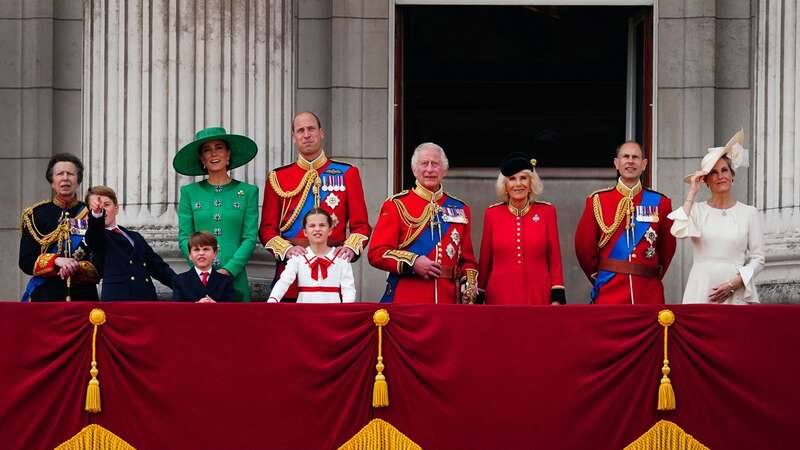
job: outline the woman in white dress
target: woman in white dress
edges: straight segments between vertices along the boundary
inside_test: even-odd
[[[331,233],[333,219],[328,212],[319,208],[312,208],[303,218],[303,230],[310,243],[305,254],[293,256],[287,263],[286,268],[281,274],[279,279],[275,284],[269,296],[268,303],[279,302],[296,279],[298,283],[298,294],[297,303],[327,303],[354,302],[356,293],[352,268],[349,262],[341,258],[335,258],[337,248],[328,246],[328,239]]]
[[[714,303],[735,304],[758,303],[758,297],[755,285],[755,277],[764,265],[764,247],[760,215],[755,208],[737,201],[732,191],[736,168],[747,165],[747,152],[742,146],[743,134],[740,130],[724,147],[710,148],[701,165],[702,169],[686,177],[685,181],[692,185],[683,205],[667,216],[674,221],[670,232],[677,238],[691,238],[693,250],[693,264],[683,297],[683,303]],[[704,181],[711,193],[711,198],[706,202],[695,203],[695,198]]]

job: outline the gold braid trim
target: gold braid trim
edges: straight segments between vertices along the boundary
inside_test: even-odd
[[[364,246],[364,242],[367,241],[368,237],[362,234],[358,233],[351,233],[345,241],[344,240],[343,246],[351,249],[358,256],[362,250]]]
[[[402,273],[402,264],[404,263],[408,265],[409,267],[413,267],[414,262],[419,255],[410,251],[398,249],[394,249],[390,250],[387,250],[383,255],[384,258],[392,259],[398,262],[397,267],[398,273]]]
[[[691,450],[710,450],[706,446],[687,433],[676,424],[666,420],[660,420],[646,432],[632,443],[626,446],[624,450],[674,449]]]
[[[58,241],[59,245],[57,254],[62,254],[62,248],[61,243],[70,237],[70,225],[69,221],[63,221],[57,225],[55,229],[49,233],[45,234],[39,231],[35,224],[33,216],[33,210],[38,206],[51,202],[49,201],[42,201],[24,210],[21,215],[21,232],[23,227],[29,232],[34,239],[40,246],[40,253],[45,253],[50,246]],[[84,219],[88,214],[88,208],[84,207],[73,219]]]
[[[278,196],[284,199],[285,208],[281,213],[281,218],[285,217],[288,212],[288,208],[290,200],[302,191],[301,197],[295,209],[289,218],[280,228],[281,233],[288,230],[296,220],[299,214],[311,188],[314,187],[315,205],[318,206],[319,200],[319,195],[318,190],[321,183],[318,172],[312,168],[307,171],[296,188],[291,191],[284,191],[278,181],[276,171],[271,171],[268,178],[271,186]]]
[[[419,217],[415,217],[409,213],[407,209],[403,203],[396,199],[393,199],[393,202],[396,206],[404,223],[409,229],[413,230],[409,236],[399,245],[399,248],[405,248],[418,237],[419,234],[424,230],[424,226],[430,219],[434,210],[438,205],[434,203],[429,203],[425,208]]]
[[[380,419],[373,419],[348,441],[341,446],[338,450],[372,450],[376,449],[395,450],[422,450],[422,448],[389,423]]]
[[[292,243],[285,239],[280,236],[276,236],[271,239],[265,244],[265,248],[271,251],[276,255],[282,260],[284,260],[287,251],[292,247]]]
[[[478,291],[478,278],[479,272],[475,269],[465,269],[466,278],[466,282],[465,293],[469,300],[469,303],[472,303],[477,295]]]
[[[626,229],[630,226],[632,210],[632,198],[628,196],[623,197],[617,206],[614,221],[610,226],[606,225],[603,218],[599,195],[595,194],[592,198],[594,215],[597,223],[603,234],[598,244],[598,248],[602,248],[607,244],[622,222],[623,218],[627,218],[626,225]]]
[[[53,450],[136,450],[134,447],[112,432],[96,424],[90,424],[82,429],[80,432],[68,440],[58,446]]]

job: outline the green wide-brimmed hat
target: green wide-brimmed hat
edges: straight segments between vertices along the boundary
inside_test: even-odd
[[[177,173],[190,176],[195,176],[207,174],[201,163],[199,150],[204,143],[213,140],[221,140],[226,141],[230,150],[229,170],[245,165],[254,158],[258,151],[256,143],[248,137],[234,134],[228,134],[225,128],[219,127],[209,127],[196,132],[194,140],[181,148],[176,154],[173,160],[173,166]]]

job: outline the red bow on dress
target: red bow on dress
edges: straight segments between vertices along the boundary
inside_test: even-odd
[[[332,261],[326,258],[317,257],[312,261],[307,263],[311,270],[311,277],[315,280],[319,280],[318,276],[318,271],[321,272],[321,279],[326,279],[328,275],[328,268],[332,265]]]

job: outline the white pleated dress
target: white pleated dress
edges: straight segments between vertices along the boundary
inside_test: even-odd
[[[758,296],[755,284],[755,277],[762,268],[765,262],[763,237],[760,214],[754,207],[738,202],[731,208],[724,210],[711,207],[706,202],[694,203],[689,217],[681,206],[667,216],[674,221],[670,232],[677,238],[691,238],[693,250],[693,264],[688,277],[682,303],[708,303],[708,296],[713,288],[734,278],[738,272],[745,286],[738,289],[724,303],[735,304],[758,303]]]
[[[316,256],[308,246],[304,255],[295,256],[289,259],[285,268],[272,290],[269,297],[269,302],[279,301],[296,279],[298,284],[299,291],[297,303],[328,303],[355,302],[356,292],[353,271],[350,263],[340,258],[333,258],[337,248],[331,248],[327,255],[320,257]],[[312,276],[311,268],[315,260],[324,257],[330,264],[324,273],[317,267],[316,276]]]

